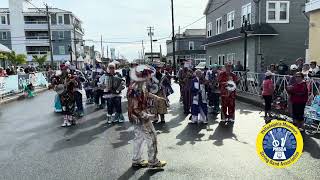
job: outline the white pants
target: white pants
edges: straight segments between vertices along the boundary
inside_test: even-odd
[[[156,164],[160,161],[157,158],[157,152],[158,154],[157,145],[157,141],[156,132],[152,123],[153,122],[149,122],[142,124],[134,124],[134,131],[135,137],[133,143],[133,150],[134,154],[133,159],[133,163],[138,163],[142,161],[143,145],[145,141],[147,143],[148,151],[148,160],[149,164]]]

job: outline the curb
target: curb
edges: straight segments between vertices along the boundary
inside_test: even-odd
[[[20,94],[16,94],[15,96],[2,100],[0,100],[0,105],[2,105],[7,104],[12,102],[17,101],[22,94],[21,92]],[[35,90],[35,93],[39,94],[47,91],[49,89],[47,88],[43,88],[41,89]]]
[[[243,102],[256,106],[260,108],[264,108],[263,102],[262,104],[261,102],[248,98],[247,98],[243,96],[237,95],[236,99]]]

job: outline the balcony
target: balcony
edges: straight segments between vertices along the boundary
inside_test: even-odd
[[[49,44],[49,37],[47,36],[27,36],[26,39],[26,45],[29,46],[48,46]]]
[[[44,30],[42,29],[48,29],[47,21],[25,21],[25,29],[31,29],[29,30],[38,29]]]
[[[311,0],[307,3],[306,4],[305,11],[308,12],[310,12],[316,10],[320,10],[320,1],[318,0]]]

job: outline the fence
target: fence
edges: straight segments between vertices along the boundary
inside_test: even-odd
[[[46,87],[48,86],[48,82],[46,77],[44,73],[33,73],[35,74],[18,75],[14,75],[6,77],[0,77],[0,100],[7,96],[8,96],[20,93],[24,91],[25,86],[31,83],[36,87]]]
[[[261,96],[262,92],[262,83],[265,77],[266,76],[262,73],[244,72],[237,72],[239,71],[235,72],[238,77],[240,81],[237,87],[237,91],[254,96]],[[277,75],[277,74],[273,76],[273,81],[275,84],[275,93],[277,93],[277,95],[282,97],[286,100],[288,100],[288,93],[286,89],[286,88],[290,83],[291,76],[287,75],[286,76],[282,75]],[[309,92],[309,102],[312,101],[315,96],[320,94],[319,88],[320,86],[320,78],[308,78],[304,79],[306,80]]]

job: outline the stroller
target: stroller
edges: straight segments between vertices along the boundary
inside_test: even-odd
[[[304,116],[306,131],[307,132],[312,134],[316,134],[320,133],[320,95],[317,95],[312,102],[310,106],[306,106]]]

